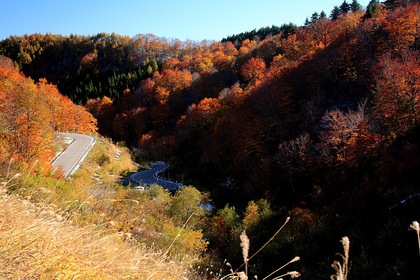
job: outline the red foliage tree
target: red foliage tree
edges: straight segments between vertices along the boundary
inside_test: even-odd
[[[420,53],[412,51],[404,51],[400,56],[393,58],[389,53],[384,55],[379,61],[378,68],[376,75],[377,87],[377,91],[374,97],[376,105],[375,110],[377,115],[384,125],[388,126],[394,132],[403,132],[419,123],[420,117]]]
[[[411,4],[406,7],[402,6],[388,16],[383,22],[383,27],[385,31],[388,35],[388,39],[386,43],[388,49],[394,51],[401,51],[408,48],[413,45],[416,39],[418,39],[419,23],[419,5],[417,4],[413,5]]]
[[[323,153],[323,159],[328,163],[334,165],[347,164],[345,165],[352,166],[357,163],[356,159],[370,150],[378,143],[378,137],[369,130],[371,130],[366,117],[363,106],[359,106],[358,111],[350,111],[347,113],[337,110],[330,111],[324,116],[322,120],[324,124],[324,131],[321,132],[320,137],[321,142],[318,146]]]

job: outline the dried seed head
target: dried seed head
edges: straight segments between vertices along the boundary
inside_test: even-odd
[[[240,272],[237,273],[237,274],[240,280],[248,280],[248,278],[246,274],[242,271]]]
[[[420,227],[419,222],[415,221],[413,221],[409,228],[409,230],[414,230],[418,232],[420,232]]]
[[[233,273],[233,269],[230,263],[228,262],[225,264],[231,269],[229,269],[231,273]]]
[[[241,242],[240,245],[242,249],[243,258],[245,263],[249,262],[248,261],[248,257],[250,242],[248,236],[246,234],[245,230],[241,233],[240,238]]]
[[[11,181],[23,175],[21,173],[17,173],[8,181]]]
[[[344,250],[344,254],[346,259],[350,258],[349,257],[349,250],[350,242],[348,237],[346,236],[342,238],[340,242],[342,243]]]
[[[287,273],[289,275],[290,275],[291,278],[297,278],[301,276],[302,275],[298,272],[296,271],[292,271]]]
[[[298,256],[295,257],[289,262],[292,263],[300,260],[300,257]]]

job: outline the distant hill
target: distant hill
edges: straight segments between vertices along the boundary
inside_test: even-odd
[[[85,103],[88,99],[107,96],[114,100],[126,89],[134,91],[141,80],[151,76],[158,69],[160,64],[169,57],[175,57],[180,59],[185,55],[191,55],[204,48],[200,44],[192,42],[185,43],[175,39],[171,40],[157,37],[152,34],[139,34],[131,38],[118,35],[102,33],[91,36],[73,35],[65,36],[49,34],[36,34],[20,36],[12,36],[0,42],[0,54],[12,59],[12,65],[16,64],[19,70],[36,81],[43,78],[56,85],[61,93],[67,96],[75,103]]]

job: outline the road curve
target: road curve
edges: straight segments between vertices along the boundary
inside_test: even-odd
[[[74,140],[60,155],[56,157],[52,163],[52,167],[61,167],[64,172],[64,176],[66,177],[76,171],[79,166],[81,162],[95,143],[95,139],[91,136],[73,133],[57,133],[57,134],[74,139]]]
[[[158,174],[168,167],[168,165],[164,163],[158,162],[156,163],[152,163],[152,169],[146,170],[139,172],[130,175],[130,180],[136,183],[149,185],[154,184],[154,183],[159,185],[166,189],[173,191],[177,189],[182,186],[182,185],[183,184],[170,181],[164,180],[158,178]]]

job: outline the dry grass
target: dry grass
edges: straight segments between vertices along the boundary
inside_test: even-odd
[[[250,245],[250,241],[247,235],[245,230],[241,233],[240,238],[241,242],[240,245],[242,249],[242,253],[244,261],[244,263],[234,271],[232,267],[229,263],[225,263],[230,269],[230,273],[224,276],[221,276],[222,270],[216,275],[216,278],[222,280],[248,280],[250,276],[249,277],[248,270],[248,264],[250,260],[254,257],[262,250],[273,240],[289,221],[291,217],[287,217],[285,222],[273,236],[259,249],[250,257],[248,258],[249,251]],[[291,278],[298,278],[302,275],[296,271],[290,271],[271,279],[276,280],[280,280],[288,276]],[[296,256],[290,261],[269,274],[263,280],[267,279],[280,271],[287,266],[291,264],[300,260],[300,257]],[[245,266],[245,271],[240,271],[238,270],[244,266]],[[254,279],[259,279],[255,274]]]
[[[143,194],[127,190],[115,183],[119,176],[138,168],[133,164],[128,149],[115,145],[111,141],[101,138],[91,151],[78,171],[67,180],[33,174],[30,170],[22,170],[25,175],[11,177],[15,169],[11,163],[5,167],[0,178],[0,263],[0,279],[183,279],[200,279],[191,268],[195,260],[191,256],[169,254],[167,246],[147,246],[136,241],[131,233],[121,226],[129,218],[137,222],[142,205],[133,206],[128,202],[146,198]]]
[[[342,238],[340,242],[342,243],[343,247],[344,255],[338,253],[337,255],[341,257],[342,261],[341,262],[336,260],[334,262],[332,265],[336,272],[337,273],[329,277],[333,280],[347,280],[348,273],[349,269],[349,251],[350,243],[349,238],[346,236]]]
[[[131,172],[135,172],[138,168],[132,160],[130,152],[128,148],[112,143],[112,141],[103,137],[98,137],[97,141],[80,167],[71,177],[74,180],[78,181],[78,183],[82,181],[90,185],[95,184],[107,184],[118,181],[121,176],[125,176]]]
[[[133,241],[125,240],[123,235],[119,233],[108,233],[98,227],[92,226],[77,226],[59,213],[54,205],[49,204],[34,204],[16,195],[7,194],[6,190],[7,184],[13,184],[13,180],[2,182],[0,188],[0,249],[0,279],[148,279],[152,274],[154,279],[185,279],[189,277],[186,263],[170,261],[161,253],[143,247]]]

